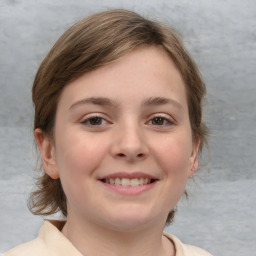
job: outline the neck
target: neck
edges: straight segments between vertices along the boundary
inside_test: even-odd
[[[115,230],[107,229],[93,223],[83,222],[81,226],[81,222],[74,221],[69,217],[62,231],[62,232],[84,256],[90,256],[95,255],[99,256],[103,255],[116,256],[122,255],[123,256],[133,255],[148,256],[175,256],[174,247],[170,240],[162,236],[163,229],[163,225],[159,228],[145,227],[135,231],[125,232]]]

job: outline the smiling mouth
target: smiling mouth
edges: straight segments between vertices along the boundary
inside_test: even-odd
[[[120,186],[133,186],[131,187],[141,186],[153,183],[157,181],[156,179],[142,178],[143,177],[139,178],[131,178],[133,179],[125,178],[111,178],[101,179],[102,182],[108,184]]]

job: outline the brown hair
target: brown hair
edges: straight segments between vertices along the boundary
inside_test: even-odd
[[[63,89],[67,84],[87,72],[116,60],[130,52],[137,47],[142,46],[160,46],[167,52],[178,68],[182,76],[186,86],[187,97],[191,127],[194,139],[199,138],[201,142],[200,147],[200,152],[207,141],[207,129],[202,120],[202,100],[206,90],[198,70],[195,64],[185,49],[177,33],[171,28],[165,26],[157,22],[146,19],[131,11],[123,10],[110,10],[104,12],[98,13],[80,21],[67,30],[58,40],[43,61],[39,68],[35,78],[32,90],[32,97],[35,108],[34,125],[34,129],[40,128],[46,136],[53,138],[53,134],[55,117],[58,100]],[[39,215],[48,215],[61,211],[65,217],[67,214],[66,198],[59,179],[55,180],[51,178],[44,172],[38,179],[37,184],[37,190],[31,193],[30,208],[33,213]],[[166,223],[170,223],[174,216],[174,209],[168,216]]]

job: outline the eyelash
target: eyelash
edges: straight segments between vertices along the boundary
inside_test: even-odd
[[[89,126],[101,126],[109,122],[104,118],[98,115],[93,115],[95,116],[91,116],[87,118],[86,119],[81,121],[81,124]],[[100,123],[98,124],[99,123],[95,123],[93,124],[89,122],[94,122],[96,122],[95,121]]]
[[[108,123],[109,123],[106,119],[98,115],[94,115],[86,118],[85,120],[81,121],[81,124],[94,127],[99,127]],[[155,116],[148,121],[147,124],[154,126],[162,127],[171,126],[175,123],[169,118],[162,116],[158,115],[160,116]],[[152,122],[156,121],[156,123],[155,124]]]
[[[174,124],[174,120],[173,122],[170,118],[167,118],[163,116],[157,116],[153,117],[152,119],[150,119],[148,123],[150,123],[150,125],[157,126],[170,126]],[[156,122],[160,122],[159,121],[163,123],[160,124],[155,124],[151,123],[155,120],[155,122],[158,118],[158,121]]]

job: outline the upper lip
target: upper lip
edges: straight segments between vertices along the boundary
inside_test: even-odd
[[[118,172],[110,174],[109,174],[105,176],[100,177],[99,180],[114,178],[125,178],[129,179],[142,178],[147,178],[153,180],[158,180],[155,176],[148,174],[140,172],[136,172],[132,173],[128,172]]]

